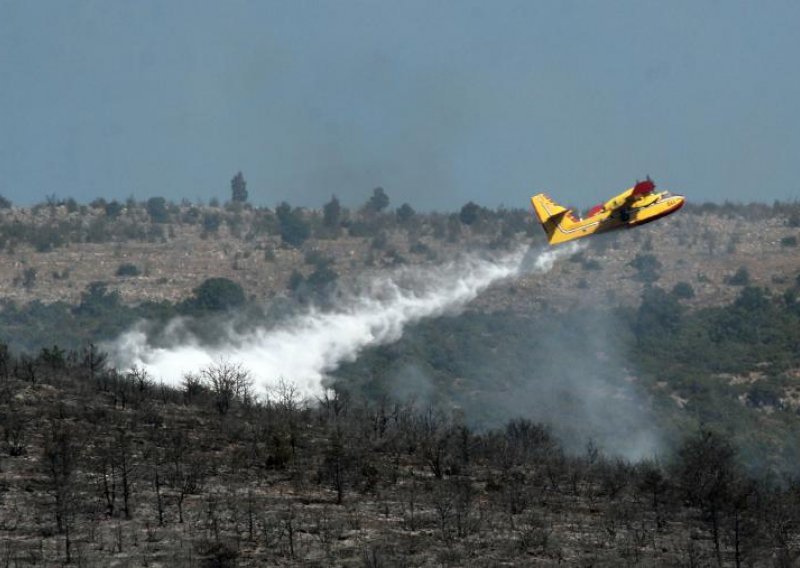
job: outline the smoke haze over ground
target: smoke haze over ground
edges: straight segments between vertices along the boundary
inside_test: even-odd
[[[659,442],[651,417],[633,384],[623,346],[610,336],[615,324],[610,313],[543,315],[538,319],[484,315],[449,318],[414,329],[410,343],[403,338],[408,326],[436,316],[455,314],[493,283],[522,274],[550,272],[555,262],[578,251],[579,244],[551,250],[537,250],[522,246],[509,253],[491,255],[474,253],[438,266],[408,267],[371,274],[339,294],[331,310],[311,309],[277,324],[236,332],[233,325],[220,325],[220,339],[213,346],[193,335],[180,319],[169,324],[157,341],[149,339],[144,325],[127,333],[106,348],[119,368],[139,367],[167,383],[178,384],[184,376],[225,360],[241,365],[251,373],[259,390],[276,388],[281,381],[294,385],[300,395],[310,398],[321,396],[334,379],[346,388],[361,388],[365,394],[383,392],[395,399],[461,408],[467,422],[475,426],[499,426],[510,418],[523,417],[550,425],[567,449],[580,453],[591,438],[605,451],[632,459],[654,456]],[[396,355],[389,354],[387,365],[369,357],[358,360],[364,350],[400,341]],[[431,360],[450,360],[450,378],[430,366]],[[457,348],[436,345],[457,336]],[[469,318],[489,318],[486,330]],[[343,375],[330,376],[344,364],[350,364]],[[369,386],[376,375],[380,384]]]
[[[355,360],[365,347],[393,342],[399,339],[407,325],[423,319],[457,311],[494,282],[525,272],[548,272],[556,260],[574,253],[577,247],[569,246],[547,251],[529,251],[527,244],[496,258],[472,254],[439,266],[423,267],[407,267],[374,275],[359,284],[357,291],[342,293],[334,309],[323,311],[313,309],[275,327],[259,327],[244,333],[233,331],[232,327],[219,330],[225,336],[217,345],[210,346],[187,334],[179,319],[171,324],[163,336],[176,338],[170,344],[150,345],[143,327],[128,332],[106,348],[117,365],[124,368],[135,366],[145,369],[157,379],[177,385],[186,373],[193,373],[222,359],[241,364],[252,373],[258,387],[274,387],[282,380],[294,384],[302,395],[312,397],[322,394],[326,376],[343,362]]]

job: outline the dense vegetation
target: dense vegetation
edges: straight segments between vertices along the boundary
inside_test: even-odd
[[[646,289],[639,308],[539,314],[526,317],[511,313],[473,313],[427,322],[408,330],[399,343],[372,349],[338,371],[339,385],[374,399],[384,396],[411,396],[462,408],[469,423],[479,427],[494,426],[517,415],[547,418],[568,448],[580,449],[590,437],[608,449],[627,454],[625,432],[655,429],[668,446],[699,425],[710,425],[728,433],[749,460],[752,470],[774,470],[789,474],[800,468],[800,416],[791,396],[794,380],[786,374],[800,366],[800,303],[796,300],[800,284],[781,296],[772,297],[767,290],[745,286],[736,301],[727,306],[688,311],[681,304],[679,298],[656,287]],[[629,405],[620,403],[619,394],[634,399]]]

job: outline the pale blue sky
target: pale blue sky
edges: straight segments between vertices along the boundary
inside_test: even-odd
[[[253,203],[272,206],[280,201],[318,207],[336,193],[348,206],[363,203],[376,185],[384,186],[395,207],[406,200],[419,209],[455,210],[470,200],[489,206],[527,207],[529,194],[545,190],[563,201],[586,207],[650,174],[660,186],[687,195],[690,200],[789,201],[800,197],[795,165],[800,157],[800,2],[670,1],[323,1],[248,2],[238,1],[0,1],[0,193],[19,205],[39,201],[52,194],[85,202],[97,197],[229,198],[229,180],[238,169],[244,172]]]

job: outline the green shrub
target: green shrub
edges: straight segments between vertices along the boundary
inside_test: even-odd
[[[750,277],[749,272],[746,267],[740,267],[736,273],[725,278],[725,283],[735,286],[747,286],[750,282]]]
[[[662,266],[656,257],[652,254],[637,254],[635,258],[629,263],[630,266],[637,270],[636,278],[643,282],[652,283],[658,280],[660,276],[659,272]]]
[[[242,306],[246,300],[242,287],[237,283],[225,278],[209,278],[194,290],[193,297],[185,301],[181,306],[183,312],[223,311]]]
[[[202,224],[203,224],[203,229],[205,233],[216,233],[221,223],[221,215],[218,213],[204,213]]]
[[[688,282],[682,281],[676,284],[672,289],[672,293],[676,298],[683,299],[690,299],[694,297],[695,293],[693,288]]]
[[[129,263],[124,263],[119,266],[115,274],[119,277],[132,277],[139,276],[141,273],[137,266],[133,264]]]

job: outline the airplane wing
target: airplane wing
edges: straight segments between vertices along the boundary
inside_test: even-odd
[[[648,196],[652,195],[656,187],[654,182],[648,176],[646,180],[636,183],[634,187],[624,194],[624,199],[622,203],[618,203],[618,208],[625,209],[631,209],[639,207],[649,202]]]

